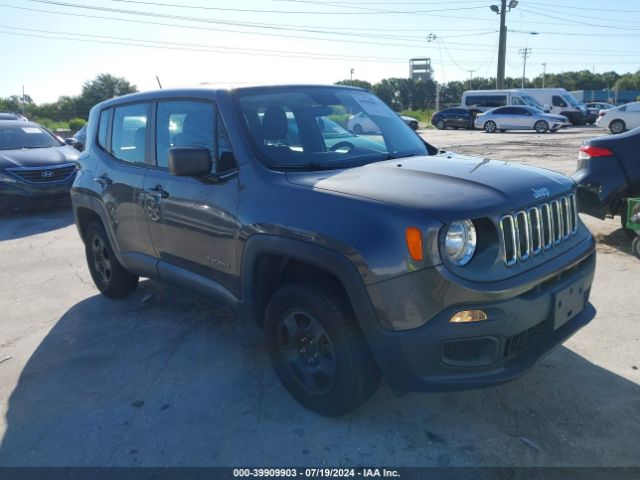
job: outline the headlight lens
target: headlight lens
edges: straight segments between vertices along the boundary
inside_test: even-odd
[[[470,220],[462,220],[464,221],[453,222],[448,228],[445,239],[445,248],[447,256],[451,262],[459,266],[465,266],[471,259],[475,251],[477,240],[475,227]]]

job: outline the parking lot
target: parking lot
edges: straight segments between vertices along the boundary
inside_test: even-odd
[[[598,240],[598,264],[591,299],[598,312],[596,319],[519,380],[484,390],[436,394],[410,394],[397,399],[384,383],[376,395],[352,414],[331,420],[303,409],[287,394],[272,371],[258,328],[182,291],[145,280],[130,298],[114,302],[99,295],[91,280],[69,208],[51,208],[0,216],[0,414],[0,465],[85,466],[101,465],[278,466],[292,465],[475,466],[530,466],[547,465],[624,466],[639,465],[637,440],[640,436],[640,289],[637,281],[640,262],[630,254],[630,244],[616,219],[603,222],[583,216]],[[511,160],[572,174],[581,141],[603,132],[589,126],[540,135],[534,132],[486,134],[480,131],[424,130],[422,136],[437,147],[500,160]]]

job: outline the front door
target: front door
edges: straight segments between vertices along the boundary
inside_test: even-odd
[[[211,102],[193,100],[159,101],[156,110],[155,148],[156,165],[148,170],[144,183],[148,226],[154,249],[160,261],[158,268],[161,274],[173,274],[175,268],[190,272],[213,280],[233,293],[237,294],[235,251],[237,229],[238,181],[236,169],[217,176],[216,168],[220,143],[215,132],[220,128],[215,107]],[[173,176],[168,169],[168,150],[173,147],[205,147],[211,152],[213,166],[212,176],[200,178]]]

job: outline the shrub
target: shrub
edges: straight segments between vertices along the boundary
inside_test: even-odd
[[[79,118],[73,118],[68,122],[69,128],[69,129],[73,131],[77,131],[81,129],[87,122],[83,119]]]

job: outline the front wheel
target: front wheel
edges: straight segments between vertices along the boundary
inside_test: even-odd
[[[115,255],[103,226],[100,223],[94,222],[87,227],[85,237],[85,252],[89,270],[96,287],[106,296],[110,298],[118,298],[126,296],[136,290],[139,281],[139,277],[129,272],[120,264]]]
[[[632,251],[637,258],[640,259],[640,236],[637,236],[633,239],[632,244]]]
[[[486,133],[493,133],[497,130],[497,126],[495,122],[491,121],[487,121],[484,125],[484,129]]]
[[[610,128],[611,133],[615,134],[619,134],[624,132],[626,130],[626,126],[623,120],[615,120],[610,123],[609,129]]]
[[[549,126],[547,122],[543,120],[540,120],[535,123],[534,128],[537,133],[543,133],[549,130]]]
[[[322,415],[338,416],[348,412],[369,398],[378,387],[380,375],[362,333],[357,326],[351,307],[344,294],[328,282],[294,282],[281,287],[269,301],[265,318],[265,329],[267,344],[273,366],[284,387],[302,405]]]

